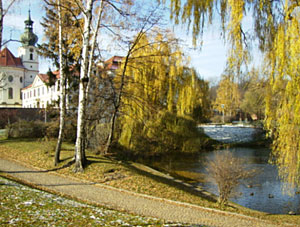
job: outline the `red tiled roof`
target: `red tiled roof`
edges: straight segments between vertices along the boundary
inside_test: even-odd
[[[114,56],[104,62],[104,66],[105,70],[114,70],[118,69],[124,57],[118,56]]]
[[[46,74],[40,74],[36,75],[45,83],[48,83],[49,81],[49,76]]]
[[[25,90],[33,86],[32,85],[33,84],[31,84],[26,87],[21,89],[24,90]]]
[[[49,76],[46,74],[39,74],[37,75],[41,80],[41,81],[45,83],[49,83]],[[56,79],[59,79],[60,78],[60,74],[59,70],[51,72],[56,76]],[[22,89],[23,90],[27,89],[33,86],[32,85],[31,83],[30,85]],[[79,74],[80,73],[76,72],[75,71],[74,76],[79,76]],[[70,71],[71,71],[75,68],[72,66],[70,66]]]
[[[4,48],[0,53],[0,66],[11,67],[15,67],[24,68],[21,58],[17,58],[10,52],[8,48]]]

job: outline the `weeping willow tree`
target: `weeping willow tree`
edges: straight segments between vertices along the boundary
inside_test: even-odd
[[[278,26],[274,41],[273,48],[267,55],[267,61],[270,65],[270,88],[269,93],[266,98],[266,127],[270,130],[270,135],[274,138],[273,149],[273,153],[276,158],[275,162],[279,165],[281,176],[286,179],[291,185],[300,187],[300,91],[300,80],[299,76],[300,70],[300,23],[300,11],[299,7],[293,11],[292,5],[286,3],[283,10],[287,13],[281,24]]]
[[[268,69],[268,79],[269,85],[266,97],[266,118],[265,125],[274,141],[273,153],[276,158],[276,162],[279,167],[280,175],[294,187],[300,187],[300,117],[299,76],[300,34],[299,30],[300,0],[204,0],[200,1],[190,0],[170,0],[170,7],[172,17],[176,23],[185,23],[192,26],[194,44],[202,36],[204,25],[215,23],[219,18],[223,37],[229,42],[230,46],[228,57],[228,64],[230,68],[234,69],[235,75],[239,75],[242,64],[247,64],[249,60],[249,43],[253,41],[258,40],[260,50],[264,53],[265,59],[265,68]],[[254,29],[248,33],[244,32],[243,20],[247,14],[252,14],[253,25]]]
[[[156,153],[171,151],[186,150],[195,151],[196,148],[191,147],[191,140],[195,139],[194,143],[199,147],[200,139],[195,122],[192,118],[193,112],[196,106],[202,106],[206,109],[208,95],[202,94],[208,90],[202,89],[201,85],[207,83],[197,78],[195,71],[186,67],[187,63],[175,40],[170,34],[164,35],[158,31],[150,35],[143,35],[133,51],[129,62],[127,66],[125,83],[121,107],[121,116],[119,119],[121,130],[119,138],[119,143],[123,146],[131,150],[138,152],[147,150]]]

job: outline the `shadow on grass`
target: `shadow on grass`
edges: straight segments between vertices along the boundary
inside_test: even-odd
[[[109,158],[107,159],[102,157],[89,155],[89,156],[85,157],[87,158],[85,165],[85,169],[86,168],[91,165],[95,164],[104,163],[114,164],[118,164],[122,165],[127,168],[131,171],[139,175],[145,176],[150,178],[155,181],[175,188],[183,191],[190,194],[201,197],[203,199],[209,202],[216,203],[217,199],[214,197],[210,195],[205,191],[197,190],[192,185],[188,185],[182,184],[185,182],[177,182],[171,179],[166,178],[162,176],[159,176],[147,171],[138,168],[125,161],[120,162],[119,160],[113,158]]]
[[[214,197],[209,195],[204,192],[206,191],[195,190],[195,187],[183,184],[183,182],[177,182],[171,179],[166,178],[161,176],[158,176],[147,171],[142,170],[128,163],[124,164],[124,165],[132,171],[136,172],[137,174],[145,176],[150,178],[154,180],[155,181],[165,184],[169,186],[175,187],[175,188],[183,191],[193,195],[198,196],[210,202],[214,202],[213,203],[217,202],[217,201]]]
[[[13,143],[24,142],[33,142],[38,140],[38,138],[6,138],[8,139],[0,140],[0,144],[10,143],[15,142]]]
[[[72,160],[65,164],[59,167],[51,168],[53,169],[43,170],[30,170],[26,171],[28,170],[14,171],[4,171],[0,170],[0,173],[14,174],[19,173],[44,173],[53,172],[63,169],[67,168],[74,164],[75,160],[73,158]],[[68,159],[70,159],[69,157]]]
[[[91,165],[101,163],[113,164],[117,164],[117,161],[116,160],[106,159],[98,156],[97,158],[97,156],[93,156],[89,155],[90,156],[86,156],[85,168]]]

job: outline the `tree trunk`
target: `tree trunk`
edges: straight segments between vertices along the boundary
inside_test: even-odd
[[[92,69],[93,68],[94,52],[96,45],[97,38],[98,36],[98,32],[100,28],[101,19],[104,7],[104,2],[105,1],[101,0],[101,3],[99,12],[96,24],[91,40],[91,46],[89,52],[88,66],[87,73],[87,78],[89,78],[87,85],[85,89],[86,102],[85,103],[85,109],[87,108],[88,102],[88,96],[90,88],[91,80],[90,81]],[[86,145],[87,132],[88,128],[85,126],[87,125],[86,122],[82,123],[84,124],[85,130],[83,134],[83,142],[82,146],[85,147],[86,147],[87,143]],[[85,152],[83,152],[84,159],[86,159]],[[85,119],[83,120],[86,121]]]
[[[2,45],[3,33],[3,16],[4,18],[3,4],[2,0],[0,0],[0,50],[2,49]]]
[[[116,98],[115,107],[112,118],[111,119],[110,126],[110,130],[106,145],[104,149],[104,154],[107,154],[109,151],[113,140],[115,123],[119,110],[123,94],[123,90],[125,83],[125,76],[127,68],[128,62],[129,64],[129,59],[135,47],[144,34],[145,24],[144,25],[139,32],[136,38],[131,46],[129,46],[129,49],[126,56],[123,69],[122,71],[120,88]]]
[[[84,136],[85,118],[87,97],[86,90],[89,78],[88,75],[89,51],[89,41],[91,37],[91,28],[92,16],[93,0],[88,0],[86,9],[83,14],[84,18],[83,41],[82,58],[80,72],[79,96],[78,112],[77,127],[77,135],[75,149],[75,167],[74,172],[82,172],[84,167],[85,161],[85,149],[83,140],[85,139]]]
[[[64,65],[65,59],[63,59],[63,55],[62,30],[62,17],[61,6],[61,2],[62,1],[58,0],[58,6],[59,26],[59,53],[60,73],[60,121],[59,134],[57,142],[57,144],[55,152],[55,161],[54,163],[56,167],[60,161],[60,157],[61,147],[63,139],[63,132],[65,125],[66,105],[66,76],[64,72],[65,64]]]
[[[115,109],[115,110],[111,119],[110,124],[110,130],[106,145],[105,144],[104,152],[102,153],[107,154],[109,152],[112,142],[114,134],[115,122],[118,111],[118,109]]]

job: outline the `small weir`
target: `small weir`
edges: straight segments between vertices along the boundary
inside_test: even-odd
[[[256,133],[257,132],[261,131],[261,129],[256,128],[248,126],[240,125],[200,125],[199,128],[203,129],[204,133],[211,138],[218,141],[226,143],[244,143],[253,141]]]

